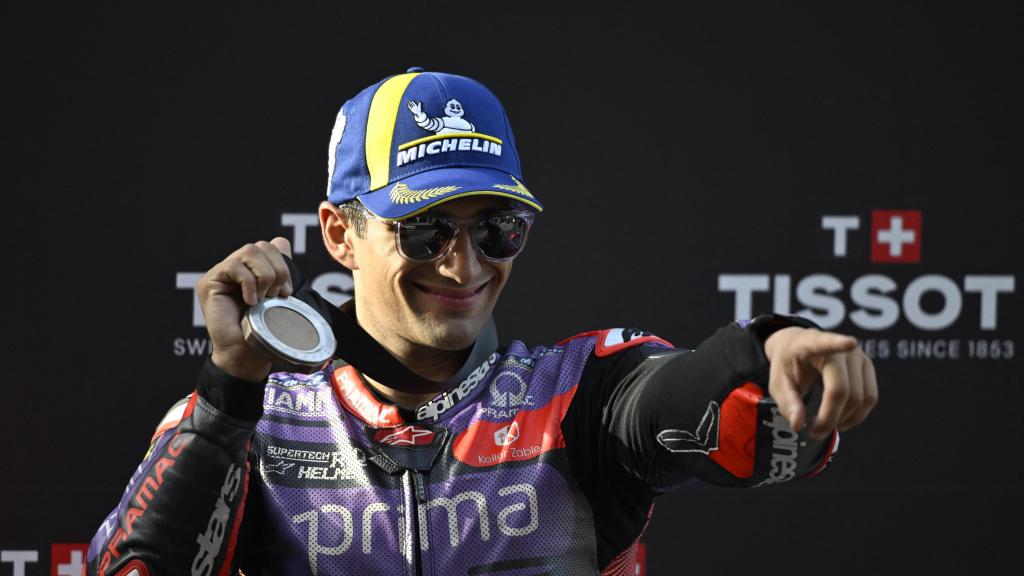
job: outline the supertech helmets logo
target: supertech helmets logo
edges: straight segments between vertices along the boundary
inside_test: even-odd
[[[770,309],[781,314],[795,314],[813,320],[825,329],[845,329],[846,321],[868,334],[860,339],[866,354],[878,359],[971,360],[1004,360],[1014,358],[1016,353],[1014,339],[999,336],[999,309],[1011,304],[1016,290],[1016,275],[992,273],[958,275],[918,269],[930,262],[943,261],[933,255],[926,261],[924,213],[917,209],[875,209],[869,214],[869,238],[864,237],[861,215],[822,215],[820,222],[821,240],[830,244],[828,252],[840,265],[847,275],[819,272],[796,278],[790,273],[758,274],[727,273],[718,275],[718,291],[733,294],[735,319],[751,318],[754,312]],[[859,267],[868,267],[867,271],[852,278],[846,277]],[[935,333],[956,329],[953,336]]]
[[[464,118],[465,111],[459,100],[453,98],[447,101],[442,116],[430,117],[424,112],[422,103],[410,100],[406,105],[416,125],[426,131],[435,133],[433,135],[400,144],[396,158],[396,168],[427,157],[458,151],[472,151],[501,157],[503,141],[490,135],[476,133],[474,124]]]
[[[316,481],[336,482],[353,480],[362,476],[360,470],[366,466],[366,457],[363,451],[356,446],[342,445],[291,443],[280,442],[276,444],[261,444],[263,456],[260,460],[261,471],[266,481],[275,484],[299,486],[305,482]]]

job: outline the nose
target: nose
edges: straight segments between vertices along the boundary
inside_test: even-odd
[[[453,280],[461,285],[470,285],[480,273],[482,268],[477,251],[471,240],[469,232],[461,226],[454,243],[448,251],[438,262],[437,267],[440,274]]]

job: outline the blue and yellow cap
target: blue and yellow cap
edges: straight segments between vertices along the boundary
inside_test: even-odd
[[[508,119],[497,97],[479,82],[466,77],[411,68],[407,73],[387,78],[365,89],[341,107],[331,136],[328,166],[328,200],[337,205],[357,198],[374,214],[387,219],[400,219],[423,211],[434,205],[462,196],[489,195],[512,198],[540,211],[542,206],[522,182],[520,163]]]

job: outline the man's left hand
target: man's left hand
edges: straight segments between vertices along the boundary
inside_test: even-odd
[[[855,337],[818,330],[789,326],[774,333],[765,342],[765,353],[770,363],[769,393],[775,401],[781,414],[786,417],[794,431],[802,430],[807,420],[807,410],[802,399],[818,380],[824,388],[820,408],[810,427],[810,437],[821,438],[835,430],[845,431],[861,423],[877,403],[879,394],[873,361],[858,347]]]

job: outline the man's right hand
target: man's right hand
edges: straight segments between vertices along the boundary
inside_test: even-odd
[[[286,297],[291,295],[293,288],[288,268],[282,255],[292,256],[289,240],[277,236],[269,242],[261,241],[243,246],[206,272],[197,283],[197,295],[206,320],[207,328],[212,344],[212,359],[215,365],[234,377],[255,382],[264,381],[271,368],[271,362],[248,346],[244,339],[241,322],[247,308],[268,297]]]

